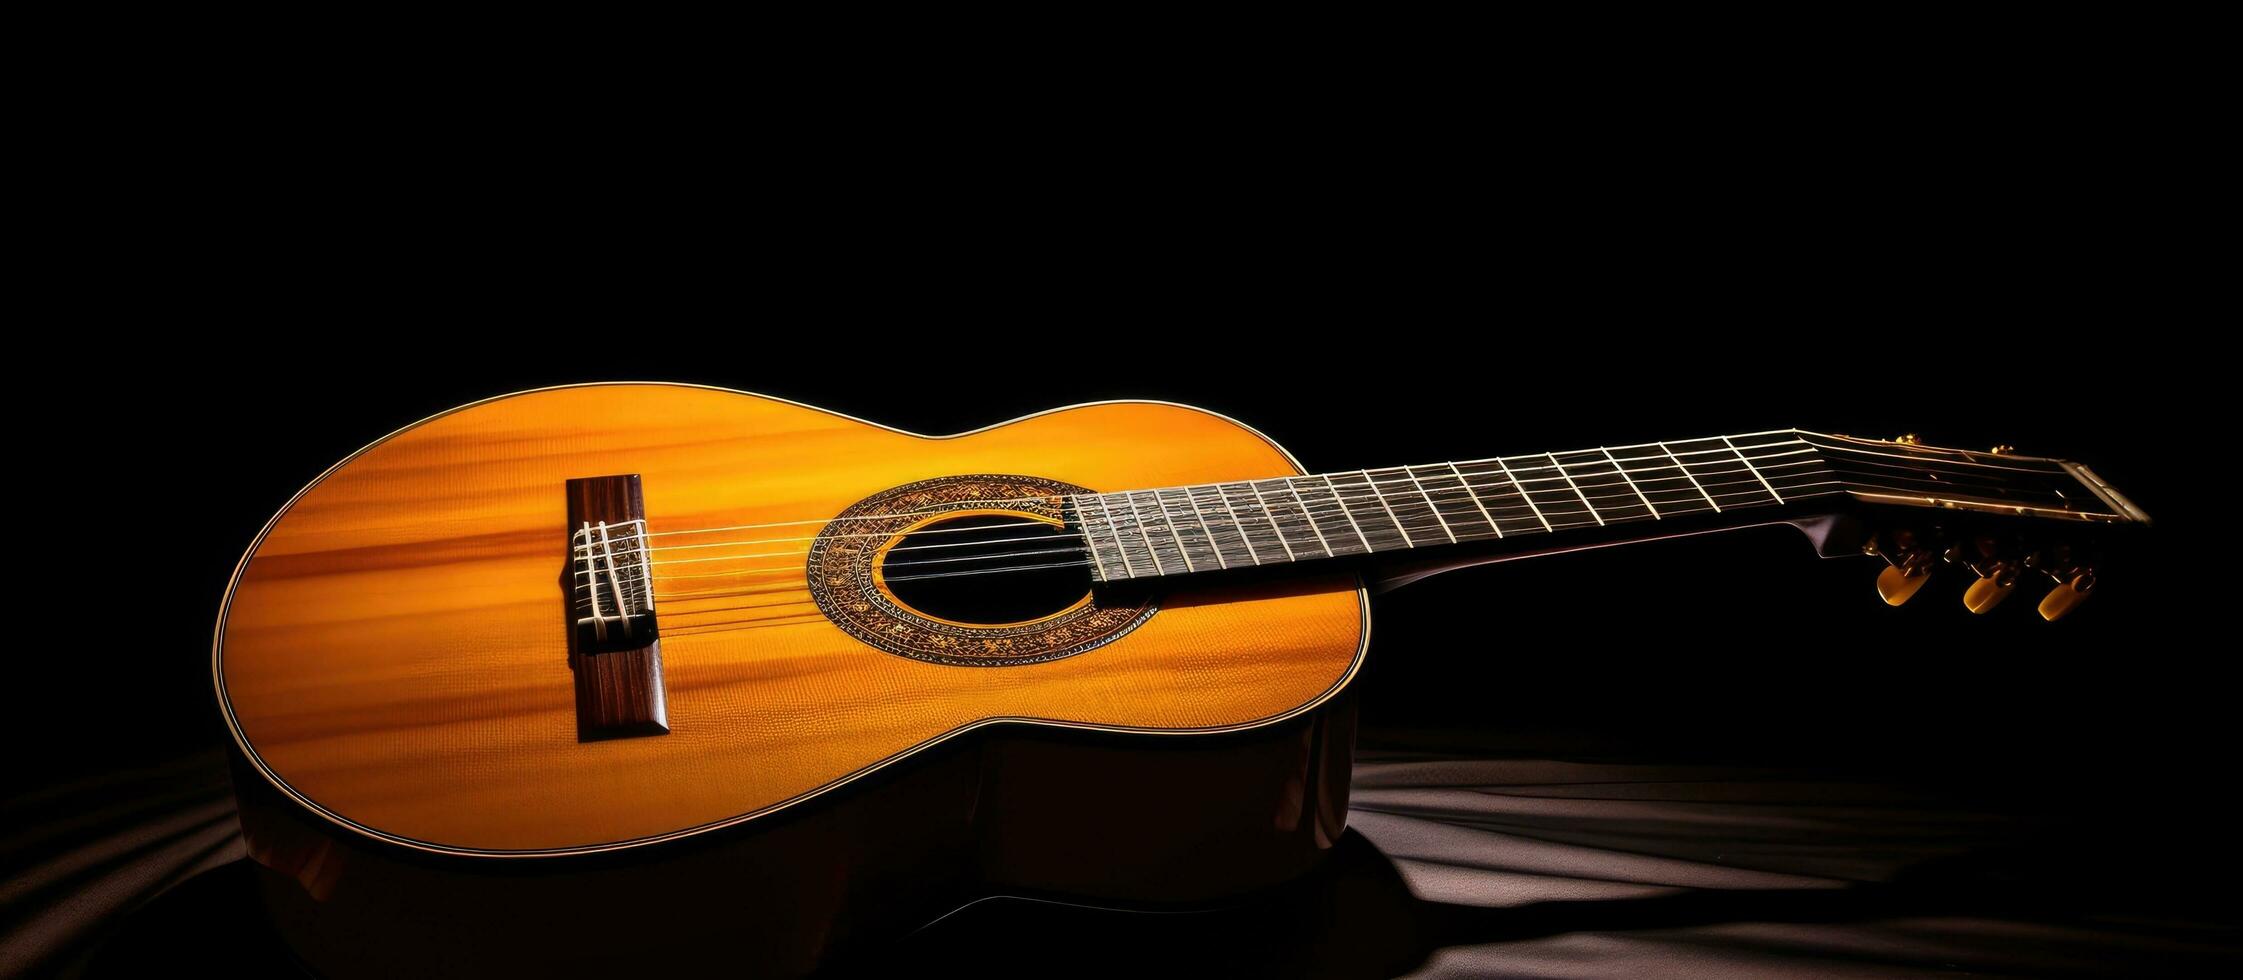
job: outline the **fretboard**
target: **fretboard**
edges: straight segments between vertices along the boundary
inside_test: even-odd
[[[1072,498],[1075,521],[1089,546],[1094,575],[1103,582],[1208,572],[1562,533],[1571,530],[1736,513],[1738,525],[1765,520],[1760,509],[1811,505],[1815,499],[1849,494],[1931,506],[1953,506],[1956,500],[2093,520],[2127,520],[2126,508],[2101,499],[2070,464],[2052,460],[1970,453],[1784,430],[1540,454],[1086,495]]]

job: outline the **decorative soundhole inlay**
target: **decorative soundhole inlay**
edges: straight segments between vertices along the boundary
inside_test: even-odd
[[[852,505],[822,528],[808,552],[808,588],[826,617],[851,635],[877,649],[918,660],[957,666],[1010,666],[1055,660],[1091,650],[1126,634],[1154,614],[1157,605],[1149,596],[1132,594],[1121,599],[1091,591],[1087,549],[1079,563],[1060,553],[1054,561],[1052,541],[1080,542],[1071,536],[1009,547],[1029,557],[995,560],[920,557],[945,554],[934,547],[894,560],[888,553],[910,533],[950,519],[970,516],[1013,519],[996,526],[1048,533],[1067,519],[1065,497],[1092,491],[1057,481],[1027,476],[973,475],[935,478],[888,489]],[[992,590],[1006,589],[1008,577],[1080,573],[1087,598],[1037,619],[983,626],[924,614],[897,601],[894,589],[909,580],[946,579]],[[1009,571],[1024,565],[1040,566],[1035,572]]]

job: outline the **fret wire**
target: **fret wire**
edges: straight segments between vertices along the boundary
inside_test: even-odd
[[[1207,538],[1211,550],[1215,552],[1219,568],[1227,570],[1228,564],[1220,545],[1214,538],[1212,530],[1204,513],[1200,508],[1195,497],[1188,488],[1185,492],[1187,501],[1192,507],[1195,516],[1201,525],[1203,533]]]
[[[1274,518],[1267,518],[1270,523],[1273,532],[1278,538],[1280,544],[1287,556],[1287,561],[1298,561],[1297,556],[1282,530],[1275,522]],[[1254,493],[1256,498],[1261,504],[1265,515],[1273,514],[1274,510],[1269,504],[1256,483],[1249,481],[1245,484]]]
[[[1133,493],[1124,493],[1124,498],[1129,503],[1132,516],[1135,521],[1138,534],[1144,541],[1151,560],[1155,566],[1157,575],[1165,576],[1167,574],[1149,533],[1145,528],[1144,518]]]
[[[1512,467],[1508,467],[1504,460],[1497,460],[1493,459],[1480,462],[1493,462],[1505,467],[1506,471],[1511,473],[1530,472],[1541,470],[1558,470],[1561,475],[1548,477],[1516,477],[1517,482],[1524,483],[1559,482],[1571,482],[1570,477],[1566,475],[1566,467],[1573,466],[1586,466],[1588,463],[1566,464],[1556,463],[1554,457],[1550,457],[1554,465],[1547,465]],[[1670,468],[1675,469],[1695,479],[1694,475],[1687,465],[1678,460],[1673,463],[1653,467],[1649,469],[1659,469]],[[1823,461],[1818,458],[1784,463],[1773,464],[1768,468],[1773,468],[1812,465]],[[1648,459],[1654,457],[1633,457],[1630,459]],[[1693,455],[1693,452],[1686,451],[1681,455]],[[1778,455],[1797,455],[1795,453]],[[1512,458],[1525,458],[1523,457],[1508,457]],[[1541,454],[1546,456],[1550,454]]]
[[[1712,506],[1716,513],[1720,513],[1720,507],[1706,491],[1704,487],[1666,444],[1662,442],[1659,447],[1674,463],[1675,467],[1681,470],[1683,474],[1699,491],[1705,498],[1708,504]]]
[[[1231,566],[1231,559],[1222,554],[1222,540],[1216,539],[1216,526],[1207,519],[1207,511],[1200,510],[1200,496],[1187,487],[1184,491],[1184,502],[1191,506],[1191,515],[1200,518],[1200,536],[1207,539],[1207,549],[1211,552],[1216,552],[1216,567],[1220,567],[1224,570]]]
[[[1612,463],[1615,469],[1628,484],[1642,502],[1655,520],[1663,519],[1656,508],[1613,454],[1607,449],[1600,447],[1599,451]]]
[[[1442,513],[1438,504],[1416,475],[1412,466],[1404,465],[1400,469],[1416,488],[1420,496],[1426,501],[1428,508],[1451,543],[1456,543],[1458,539]]]
[[[1381,508],[1395,525],[1404,542],[1404,547],[1416,548],[1414,540],[1407,527],[1400,519],[1368,470],[1359,470],[1365,481]],[[1362,536],[1359,525],[1357,535]]]
[[[1531,496],[1524,488],[1519,486],[1516,475],[1510,469],[1503,459],[1499,457],[1495,461],[1504,471],[1511,481],[1514,489],[1518,492],[1534,515],[1542,524],[1546,531],[1553,530],[1548,519],[1534,502]]]
[[[1685,441],[1702,445],[1719,443],[1719,448],[1700,451],[1695,455],[1714,457],[1682,464],[1703,485],[1708,476],[1744,479],[1732,481],[1753,485],[1761,483],[1751,468],[1733,448],[1720,437]],[[1761,492],[1773,495],[1767,486],[1761,485]]]
[[[1335,493],[1344,493],[1343,500],[1358,529],[1366,539],[1373,533],[1379,533],[1390,549],[1411,547],[1410,537],[1398,514],[1383,504],[1375,480],[1362,470],[1333,474],[1329,481],[1335,488]],[[1378,526],[1375,521],[1384,518],[1385,526]],[[1370,518],[1373,522],[1365,525],[1364,518]],[[1376,549],[1376,543],[1366,546]]]
[[[1283,481],[1296,500],[1309,526],[1316,536],[1327,557],[1335,556],[1323,531],[1314,518],[1313,513],[1309,511],[1306,502],[1293,482],[1294,477],[1285,477]]]
[[[1319,477],[1323,480],[1326,493],[1334,500],[1340,513],[1348,522],[1352,531],[1367,553],[1376,553],[1376,548],[1369,541],[1346,498],[1340,496],[1329,474]]]
[[[1588,449],[1556,454],[1558,463],[1574,475],[1575,482],[1609,524],[1644,518],[1661,519],[1635,485],[1633,480],[1617,462],[1599,449]]]
[[[1519,471],[1552,470],[1563,470],[1568,464],[1557,463],[1552,453],[1534,453],[1488,460],[1485,462],[1493,462],[1512,459],[1529,460],[1536,456],[1541,456],[1552,461],[1549,465],[1536,464],[1510,468]],[[1720,449],[1698,450],[1685,450],[1678,454],[1669,453],[1669,455],[1689,456],[1710,455],[1734,452],[1730,448],[1725,447]],[[1757,458],[1764,459],[1776,458],[1781,456],[1804,455],[1818,452],[1817,448],[1810,445],[1808,448],[1780,453],[1764,454]],[[1558,479],[1557,477],[1539,477],[1534,479],[1546,482]],[[1680,440],[1681,442],[1710,441],[1718,437],[1709,437],[1704,440]],[[1678,458],[1674,461],[1677,466],[1686,465]],[[1795,443],[1783,443],[1774,445],[1790,445]],[[1726,462],[1721,459],[1711,462]],[[1590,450],[1582,450],[1581,452],[1590,452]],[[1586,464],[1570,464],[1574,465],[1588,465]]]
[[[1564,477],[1566,482],[1580,499],[1598,525],[1602,526],[1605,522],[1602,516],[1589,501],[1586,495],[1566,470],[1564,464],[1560,463],[1553,454],[1544,454],[1559,470],[1560,475]]]
[[[1227,492],[1227,484],[1216,484],[1214,488],[1226,511],[1230,514],[1234,527],[1238,527],[1240,537],[1246,548],[1249,556],[1256,566],[1262,565],[1262,561],[1252,541],[1250,532],[1246,530],[1243,521],[1230,501]]]
[[[1302,479],[1314,479],[1321,482],[1324,494],[1330,499],[1342,517],[1347,521],[1350,530],[1367,553],[1375,553],[1376,547],[1369,540],[1347,499],[1341,497],[1338,487],[1334,482],[1331,474],[1319,474]],[[1345,537],[1341,536],[1341,547],[1345,548]]]
[[[1157,548],[1164,547],[1158,543],[1164,535],[1170,540],[1178,552],[1178,560],[1187,566],[1186,570],[1191,571],[1190,564],[1180,537],[1162,502],[1158,489],[1139,492],[1151,495],[1155,502],[1154,516],[1161,517],[1162,530],[1165,534],[1152,534],[1152,547]]]
[[[1496,481],[1483,488],[1497,493],[1508,492],[1522,500],[1519,504],[1494,504],[1489,506],[1508,512],[1507,516],[1498,520],[1512,520],[1528,522],[1528,526],[1522,530],[1532,532],[1535,524],[1547,524],[1539,513],[1527,490],[1507,474],[1500,474],[1496,471],[1484,471],[1476,474]],[[1522,509],[1529,511],[1527,515],[1516,515],[1515,512]],[[1467,475],[1465,482],[1469,489],[1472,485],[1471,478]],[[1499,461],[1495,461],[1499,469],[1505,465]]]
[[[1192,560],[1189,547],[1185,544],[1175,524],[1173,515],[1169,512],[1167,504],[1160,490],[1154,490],[1153,494],[1171,538],[1175,541],[1185,564],[1187,572],[1196,572],[1196,567]]]
[[[1752,461],[1742,454],[1728,436],[1721,436],[1722,441],[1739,459],[1768,490],[1778,504],[1784,503],[1782,498],[1753,465]]]
[[[1462,486],[1462,480],[1458,480],[1458,487],[1427,487],[1427,480],[1449,480],[1449,473],[1442,473],[1435,463],[1422,466],[1402,466],[1402,471],[1418,489],[1418,496],[1433,513],[1433,518],[1440,527],[1440,534],[1447,534],[1451,543],[1471,537],[1471,514],[1461,506],[1470,501],[1456,498],[1457,489],[1465,489],[1465,496],[1471,496],[1471,489]],[[1458,520],[1449,521],[1449,508],[1458,510]],[[1455,526],[1465,522],[1465,536],[1459,536]],[[1431,469],[1432,473],[1418,476],[1418,469]]]
[[[1103,581],[1112,581],[1112,576],[1107,570],[1098,553],[1095,534],[1091,528],[1089,514],[1080,501],[1074,505],[1078,521],[1083,527],[1093,560],[1097,566],[1098,578]],[[1104,505],[1102,498],[1093,494],[1093,498],[1098,500],[1102,509]],[[1109,520],[1109,531],[1111,531],[1111,524]],[[1117,549],[1119,544],[1117,537],[1116,541]]]
[[[1504,532],[1497,521],[1492,516],[1484,503],[1463,473],[1453,461],[1448,466],[1465,489],[1468,496],[1489,524],[1494,529],[1499,540],[1504,537]]]
[[[1136,577],[1137,573],[1120,533],[1120,523],[1113,513],[1107,495],[1095,494],[1093,498],[1098,504],[1105,517],[1106,529],[1123,563],[1125,576],[1132,578]]]

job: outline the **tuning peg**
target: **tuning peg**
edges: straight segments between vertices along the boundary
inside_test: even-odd
[[[2095,574],[2091,571],[2084,571],[2068,581],[2061,583],[2044,598],[2038,607],[2039,614],[2046,620],[2053,622],[2068,614],[2089,598],[2096,584]]]
[[[2016,448],[2008,444],[1998,444],[1993,446],[1989,449],[1989,453],[1993,455],[2012,455],[2016,453]]]
[[[1903,605],[1917,593],[1930,577],[1928,565],[1890,565],[1879,574],[1876,583],[1878,593],[1888,605],[1896,607]]]
[[[1888,605],[1899,607],[1914,596],[1928,580],[1932,566],[1938,559],[1934,544],[1910,529],[1895,529],[1871,538],[1862,548],[1865,553],[1880,557],[1887,561],[1888,567],[1880,573],[1877,582],[1878,593]]]
[[[1921,439],[1919,435],[1915,433],[1904,433],[1892,440],[1895,444],[1913,446],[1921,444]]]
[[[2003,564],[1991,574],[1981,576],[1966,589],[1964,596],[1964,604],[1973,614],[1984,614],[2005,600],[2015,589],[2018,583],[2017,571]]]

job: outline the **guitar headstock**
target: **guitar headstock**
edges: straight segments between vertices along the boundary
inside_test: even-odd
[[[1897,607],[1917,595],[1940,567],[1952,567],[1972,576],[1962,601],[1972,613],[1986,614],[2019,590],[2037,585],[2049,587],[2037,610],[2051,622],[2069,614],[2094,593],[2124,533],[2149,524],[2147,515],[2084,465],[2072,461],[2023,455],[2006,445],[1980,452],[1927,446],[1912,434],[1885,441],[1801,432],[1853,505],[1814,532],[1826,555],[1857,551],[1887,561],[1876,582],[1880,597]]]

